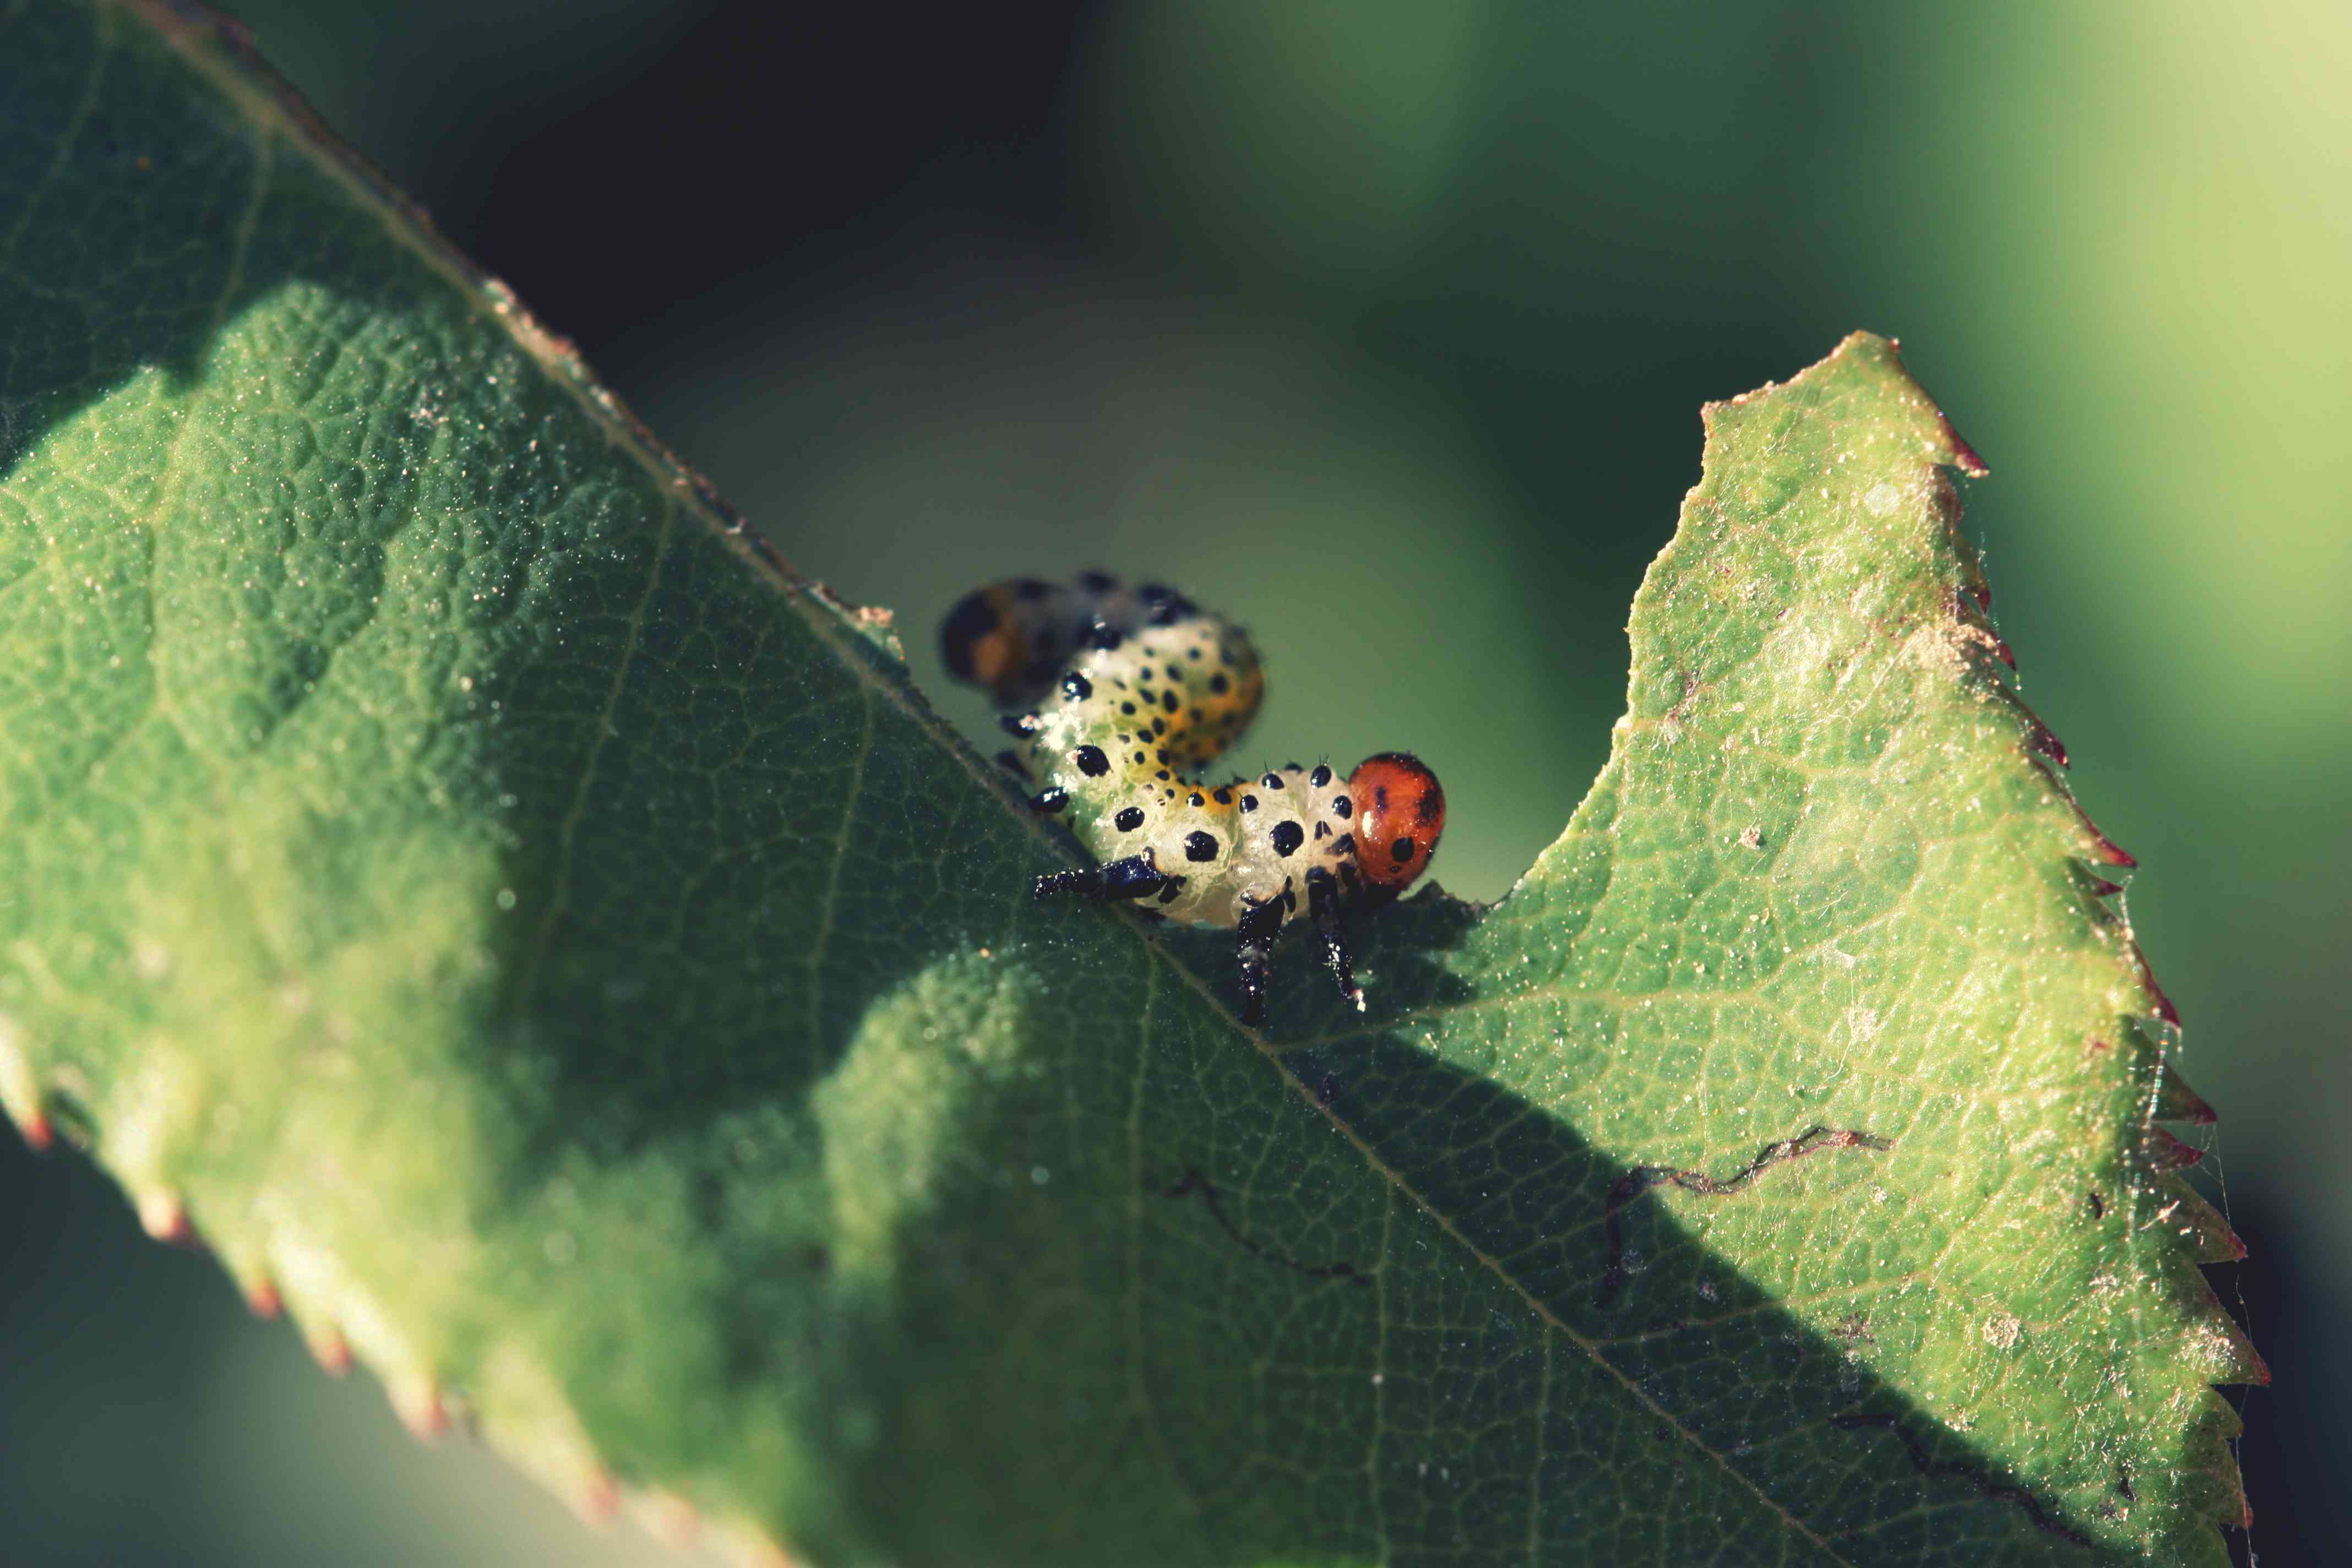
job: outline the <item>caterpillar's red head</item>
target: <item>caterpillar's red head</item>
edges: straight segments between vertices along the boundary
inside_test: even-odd
[[[1445,812],[1444,795],[1433,771],[1409,753],[1387,752],[1368,758],[1349,775],[1349,791],[1357,810],[1357,870],[1371,885],[1400,892],[1423,872],[1442,834]]]

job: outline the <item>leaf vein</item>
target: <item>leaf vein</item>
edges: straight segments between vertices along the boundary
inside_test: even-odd
[[[553,883],[532,950],[512,993],[519,1003],[529,997],[553,942],[556,928],[568,905],[576,837],[595,785],[599,767],[614,730],[613,721],[639,647],[644,625],[667,562],[678,508],[674,494],[666,490],[660,522],[652,549],[645,586],[628,618],[622,648],[602,703],[573,796],[558,831]]]

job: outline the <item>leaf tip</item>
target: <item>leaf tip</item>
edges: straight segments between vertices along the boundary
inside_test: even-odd
[[[2156,977],[2150,961],[2136,942],[2130,947],[2131,958],[2147,1005],[2155,1016],[2166,1025],[2177,1029],[2182,1026],[2181,1016]]]
[[[630,1510],[648,1532],[675,1550],[691,1549],[702,1536],[702,1514],[693,1502],[673,1490],[656,1489],[633,1493],[629,1500]]]
[[[2236,1322],[2221,1308],[2217,1300],[2213,1306],[2214,1316],[2192,1329],[2186,1346],[2192,1360],[2205,1369],[2214,1383],[2268,1387],[2273,1380],[2267,1363]]]
[[[2167,1071],[2158,1089],[2155,1110],[2155,1119],[2182,1122],[2193,1125],[2211,1125],[2218,1121],[2218,1114],[2212,1106],[2175,1071]]]
[[[55,1130],[46,1114],[40,1086],[13,1019],[0,1014],[0,1110],[13,1121],[26,1144],[36,1152],[46,1152],[55,1142]]]
[[[348,1373],[352,1364],[352,1355],[349,1343],[339,1328],[331,1321],[304,1325],[301,1330],[306,1347],[318,1365],[331,1376],[341,1378]]]
[[[600,1528],[609,1525],[620,1511],[621,1497],[619,1486],[611,1472],[595,1467],[584,1472],[563,1489],[566,1500],[583,1521]]]
[[[168,1245],[185,1246],[194,1243],[194,1234],[184,1204],[178,1195],[167,1189],[155,1188],[138,1193],[133,1201],[142,1227],[151,1238]]]
[[[2088,848],[2084,857],[2099,864],[2128,870],[2137,868],[2137,859],[2105,835],[2077,804],[2075,807],[2080,825],[2088,840]]]
[[[27,1148],[37,1153],[46,1153],[53,1147],[55,1140],[54,1131],[47,1117],[37,1111],[26,1115],[11,1117]]]
[[[399,1380],[386,1390],[397,1417],[417,1440],[431,1443],[447,1433],[450,1426],[449,1415],[438,1384],[428,1378]]]
[[[1824,363],[1849,357],[1879,363],[1906,384],[1920,406],[1932,415],[1937,431],[1940,434],[1938,461],[1957,468],[1970,479],[1979,479],[1990,477],[1990,467],[1958,431],[1941,406],[1933,400],[1903,364],[1900,339],[1859,330],[1844,338]]]

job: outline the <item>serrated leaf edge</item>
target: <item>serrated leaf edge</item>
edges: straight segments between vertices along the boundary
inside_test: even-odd
[[[261,58],[243,25],[191,0],[92,0],[100,7],[132,12],[268,133],[286,135],[409,248],[512,339],[672,500],[721,537],[874,692],[892,701],[1000,802],[1009,818],[1065,865],[1079,859],[906,679],[887,613],[853,605],[793,569],[781,552],[595,378],[571,342],[548,330],[508,287],[446,241],[421,207],[337,136]],[[1314,1042],[1279,1044],[1244,1026],[1220,993],[1129,913],[1110,912],[1174,975],[1256,1049],[1300,1101],[1344,1136],[1368,1167],[1651,1412],[1819,1550],[1842,1562],[1835,1549],[1676,1421],[1379,1156],[1284,1060],[1286,1052]],[[790,1552],[755,1521],[705,1517],[677,1493],[622,1484],[598,1460],[575,1418],[565,1431],[512,1442],[492,1428],[490,1441],[595,1522],[625,1511],[665,1539],[710,1538],[745,1563],[789,1568]],[[262,1245],[280,1256],[275,1267],[242,1250],[221,1260],[259,1317],[289,1316],[321,1368],[341,1376],[355,1359],[351,1315],[372,1315],[357,1285],[287,1281],[285,1247]],[[2063,782],[2064,749],[1991,664],[2014,668],[2013,656],[1981,617],[1990,600],[1973,551],[1962,546],[1976,612],[1956,602],[1956,619],[1976,629],[1969,661],[2014,709],[2026,754],[2074,809],[2085,837],[2084,865],[2129,868],[2137,863],[2097,829]],[[424,1440],[475,1423],[475,1413],[451,1400],[437,1376],[401,1352],[396,1330],[361,1331],[358,1356],[376,1371],[400,1419]],[[0,1018],[0,1107],[34,1150],[53,1147],[59,1131],[24,1044]],[[181,1195],[161,1180],[144,1181],[118,1156],[117,1172],[148,1235],[171,1245],[205,1245]],[[2168,1170],[2156,1170],[2174,1201],[2158,1218],[2178,1217],[2197,1261],[2244,1255],[2242,1245],[2213,1209]],[[2124,921],[2128,950],[2150,1002],[2147,1018],[2117,1020],[2134,1049],[2179,1018]],[[2267,1368],[2208,1285],[2209,1327],[2227,1343],[2234,1381],[2268,1382]],[[1715,414],[1798,384],[1860,345],[1897,342],[1859,331],[1800,374],[1706,406],[1710,437]],[[1990,471],[1937,410],[1958,470],[1979,478]],[[2143,1152],[2161,1104],[2164,1048],[2155,1047],[2159,1069],[2137,1146]],[[2210,1120],[2210,1110],[2190,1091],[2189,1120]],[[1509,896],[1477,910],[1480,919],[1508,903]]]

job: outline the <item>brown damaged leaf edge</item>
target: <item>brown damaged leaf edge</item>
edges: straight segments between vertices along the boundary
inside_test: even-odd
[[[1978,603],[1973,612],[1964,600],[1952,606],[1956,620],[1988,639],[1982,645],[2011,675],[1986,669],[1988,683],[2011,704],[2024,727],[2023,742],[2032,763],[2074,813],[2102,867],[2136,870],[2138,861],[2100,829],[2061,775],[2071,763],[2064,743],[2025,702],[2014,685],[2015,656],[1982,619],[1992,600],[1976,552],[1962,541],[1961,556],[1970,574],[1969,592]],[[2204,1154],[2155,1125],[2163,1121],[2209,1126],[2219,1119],[2210,1105],[2180,1077],[2171,1062],[2171,1040],[2128,1021],[2125,1037],[2156,1069],[2141,1142],[2144,1163],[2160,1174],[2195,1165]],[[2180,1015],[2154,973],[2153,965],[2116,903],[2126,889],[2094,871],[2088,863],[2078,863],[2090,903],[2121,927],[2153,1019],[2177,1032],[2181,1026]],[[1958,470],[1973,479],[1990,478],[1991,470],[1937,405],[1935,413]],[[2217,1213],[2207,1230],[2223,1261],[2245,1257],[2244,1243]],[[2252,1364],[2250,1382],[2266,1387],[2272,1376],[2265,1363],[2241,1334],[2241,1349]],[[1803,378],[1816,365],[1787,384],[1772,383],[1725,401],[1740,407]],[[1874,338],[1868,332],[1855,332],[1841,342],[1832,361]],[[1885,346],[1899,366],[1900,339],[1885,338]],[[1705,411],[1712,440],[1714,412],[1725,405],[1709,405]],[[2089,1048],[2105,1051],[2111,1043],[2094,1038]],[[2211,1310],[2226,1319],[2226,1310],[2214,1296]]]
[[[2055,796],[2074,816],[2084,840],[2075,865],[2089,888],[2087,914],[2121,935],[2126,964],[2135,972],[2145,1014],[2116,1022],[2150,1080],[2139,1127],[2117,1130],[2130,1142],[2131,1163],[2153,1181],[2165,1203],[2158,1215],[2194,1240],[2189,1255],[2199,1263],[2234,1260],[2246,1251],[2223,1217],[2176,1173],[2199,1154],[2153,1125],[2163,1120],[2210,1122],[2212,1110],[2170,1070],[2180,1016],[2161,988],[2118,903],[2123,889],[2090,868],[2136,868],[2137,860],[2099,829],[2063,780],[2066,749],[2016,690],[2014,657],[1984,620],[1992,598],[1976,550],[1958,531],[1959,510],[1949,475],[1989,478],[1990,468],[1900,364],[1899,342],[1860,331],[1846,337],[1827,358],[1792,377],[1704,407],[1709,457],[1720,440],[1719,417],[1726,409],[1747,407],[1823,374],[1852,354],[1881,355],[1933,415],[1945,442],[1943,454],[1930,460],[1947,494],[1953,552],[1969,581],[1950,605],[1956,652],[1984,696],[2005,706],[2016,725],[2019,756],[2048,782]],[[1666,1166],[1631,1166],[1611,1192],[1601,1221],[1606,1258],[1600,1292],[1603,1305],[1622,1280],[1620,1215],[1644,1194],[1664,1184],[1683,1187],[1703,1196],[1737,1196],[1771,1166],[1818,1150],[1885,1151],[1893,1142],[1864,1131],[1817,1128],[1764,1149],[1749,1164],[1724,1181]],[[1976,1467],[1933,1463],[1914,1435],[1886,1417],[1856,1415],[1835,1423],[1844,1431],[1891,1430],[1919,1474],[1974,1485],[1988,1500],[2018,1506],[2041,1532],[2074,1548],[2094,1546],[2028,1489]],[[2269,1369],[2200,1272],[2195,1276],[2201,1302],[2196,1312],[2228,1343],[2227,1371],[2210,1381],[2268,1384]],[[1482,1265],[1519,1289],[1508,1270],[1392,1173],[1344,1121],[1334,1118],[1343,1132],[1417,1205]],[[1529,1291],[1520,1291],[1550,1327],[1591,1355],[1592,1348]],[[1453,1009],[1440,1006],[1368,1021],[1384,1029],[1433,1019]],[[1369,1029],[1350,1026],[1291,1047],[1324,1046],[1362,1037]],[[2244,1523],[2252,1521],[2235,1474],[2226,1478]],[[1330,1098],[1292,1077],[1304,1099],[1321,1106]],[[1793,1532],[1813,1539],[1801,1521],[1785,1515]],[[2087,1194],[2103,1217],[2106,1200]],[[1707,488],[1705,475],[1691,499]]]

